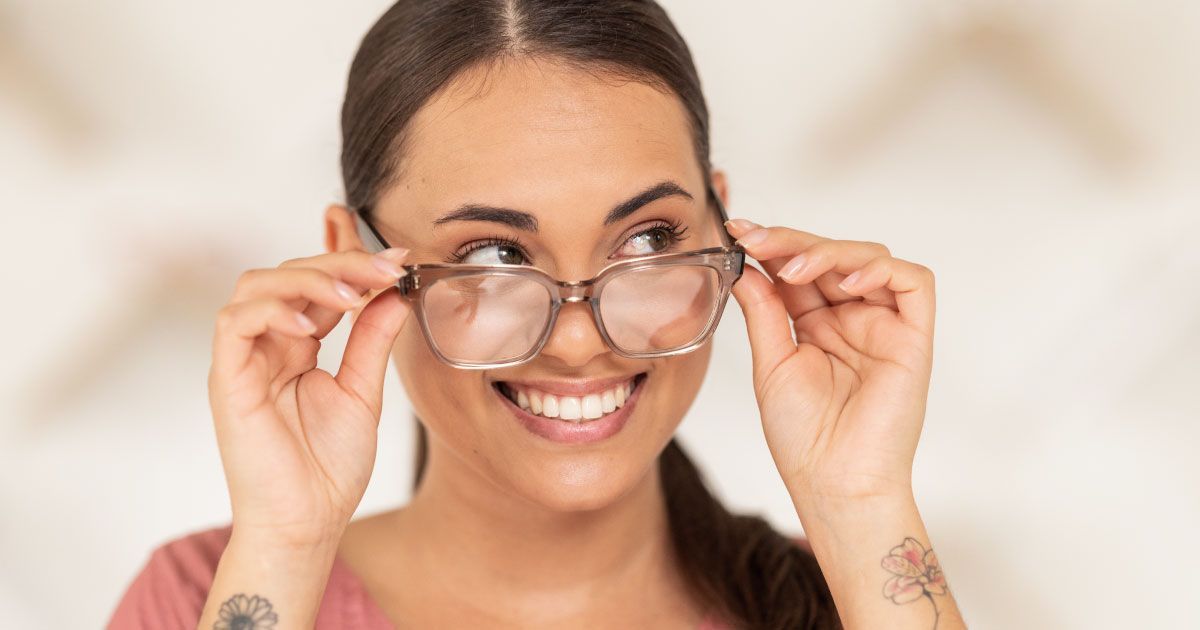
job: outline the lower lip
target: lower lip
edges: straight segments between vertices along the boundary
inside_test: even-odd
[[[506,396],[495,386],[491,387],[495,394],[528,431],[555,443],[578,444],[597,442],[610,437],[622,429],[640,397],[646,377],[643,376],[623,405],[615,411],[598,419],[577,422],[548,418],[532,414],[521,408]]]

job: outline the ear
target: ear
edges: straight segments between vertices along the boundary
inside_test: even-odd
[[[341,204],[330,204],[325,210],[325,247],[327,253],[360,250],[365,250],[357,231],[356,223],[349,208]],[[350,310],[351,321],[355,323],[365,306]],[[382,290],[371,289],[367,294],[369,298],[364,304],[375,298]]]
[[[325,210],[325,245],[327,253],[364,249],[356,228],[356,224],[349,208],[341,204],[331,204]]]
[[[725,172],[721,169],[714,168],[710,172],[710,176],[714,190],[719,197],[722,203],[725,207],[729,207],[729,200],[728,183]]]

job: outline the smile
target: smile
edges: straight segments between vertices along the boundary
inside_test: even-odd
[[[518,423],[531,433],[552,442],[569,445],[579,445],[602,442],[619,433],[632,415],[641,397],[647,373],[641,373],[635,376],[588,381],[538,381],[520,382],[498,381],[491,383],[498,401]]]
[[[500,392],[521,409],[533,415],[580,423],[597,420],[615,412],[623,406],[643,379],[644,374],[640,374],[600,390],[578,395],[573,395],[562,393],[553,393],[524,384],[499,381],[494,384]]]

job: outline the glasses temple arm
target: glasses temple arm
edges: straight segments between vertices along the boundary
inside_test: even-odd
[[[355,217],[357,233],[360,239],[369,252],[376,253],[384,250],[390,247],[384,239],[365,217],[366,208],[357,208],[350,211]]]
[[[719,230],[724,247],[732,247],[735,245],[735,240],[726,228],[725,224],[729,219],[728,215],[723,203],[714,188],[710,184],[708,187],[708,194],[715,204],[720,223]]]

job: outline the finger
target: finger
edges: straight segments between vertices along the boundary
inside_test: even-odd
[[[398,290],[388,289],[377,296],[362,310],[352,326],[336,379],[343,388],[353,393],[378,415],[381,409],[383,382],[391,350],[411,311],[409,303],[400,296]]]
[[[402,266],[409,252],[403,248],[390,248],[373,255],[361,250],[351,250],[288,260],[281,264],[279,268],[309,268],[321,270],[353,287],[360,297],[374,290],[381,290],[393,285],[406,273]],[[296,309],[304,307],[304,313],[318,325],[319,337],[326,335],[341,319],[345,309],[331,308],[321,304],[295,305]],[[365,299],[354,303],[360,306]]]
[[[792,257],[779,271],[779,276],[783,282],[790,284],[812,283],[818,287],[830,305],[859,300],[859,296],[851,295],[838,286],[847,275],[867,264],[871,260],[881,256],[890,257],[890,250],[878,243],[846,240],[824,240],[814,244]],[[871,296],[875,303],[895,303],[886,294],[878,293]]]
[[[819,288],[810,284],[788,286],[781,283],[778,289],[789,313],[796,317],[812,310],[830,305]],[[778,240],[780,233],[786,241],[789,228],[766,228],[744,219],[734,219],[726,224],[731,234],[738,239],[762,228],[769,239],[773,234]],[[764,259],[756,238],[751,240],[756,250],[747,249],[747,253],[757,259],[773,280],[777,280],[779,271],[792,254],[798,253],[799,249],[788,250],[788,255]],[[801,247],[803,243],[796,243],[793,247]]]
[[[393,281],[403,275],[403,269],[399,267],[404,261],[409,253],[407,249],[398,247],[384,250],[374,255],[362,250],[348,250],[286,260],[280,264],[278,268],[312,268],[322,270],[351,284],[365,287],[371,286],[379,287],[386,286],[387,279]]]
[[[820,242],[830,239],[812,233],[783,226],[759,227],[743,232],[736,241],[745,248],[754,258],[765,261],[782,257],[789,257]]]
[[[856,296],[861,297],[863,302],[867,304],[882,306],[898,311],[899,307],[896,294],[886,286],[886,282],[877,282],[863,283],[863,279],[874,280],[886,266],[890,260],[899,260],[888,256],[880,256],[867,262],[863,267],[843,278],[837,285],[838,290],[849,295],[852,299]]]
[[[362,303],[362,295],[360,289],[337,278],[322,270],[310,268],[275,268],[271,269],[253,269],[243,273],[238,282],[230,302],[237,303],[267,297],[282,299],[295,309],[313,302],[331,309],[346,310]]]
[[[316,329],[315,324],[301,313],[287,305],[281,299],[264,297],[224,306],[218,311],[213,342],[212,371],[216,385],[224,384],[242,371],[249,359],[255,343],[259,337],[272,331],[291,337],[311,336]]]
[[[888,256],[882,256],[871,260],[860,269],[853,271],[843,282],[843,290],[853,294],[868,296],[884,291],[892,295],[901,319],[927,335],[932,335],[935,321],[935,279],[932,270],[922,265]]]
[[[761,382],[797,349],[792,336],[792,322],[776,286],[757,268],[746,265],[742,277],[733,285],[732,292],[742,309],[745,317],[751,348],[756,382]]]

